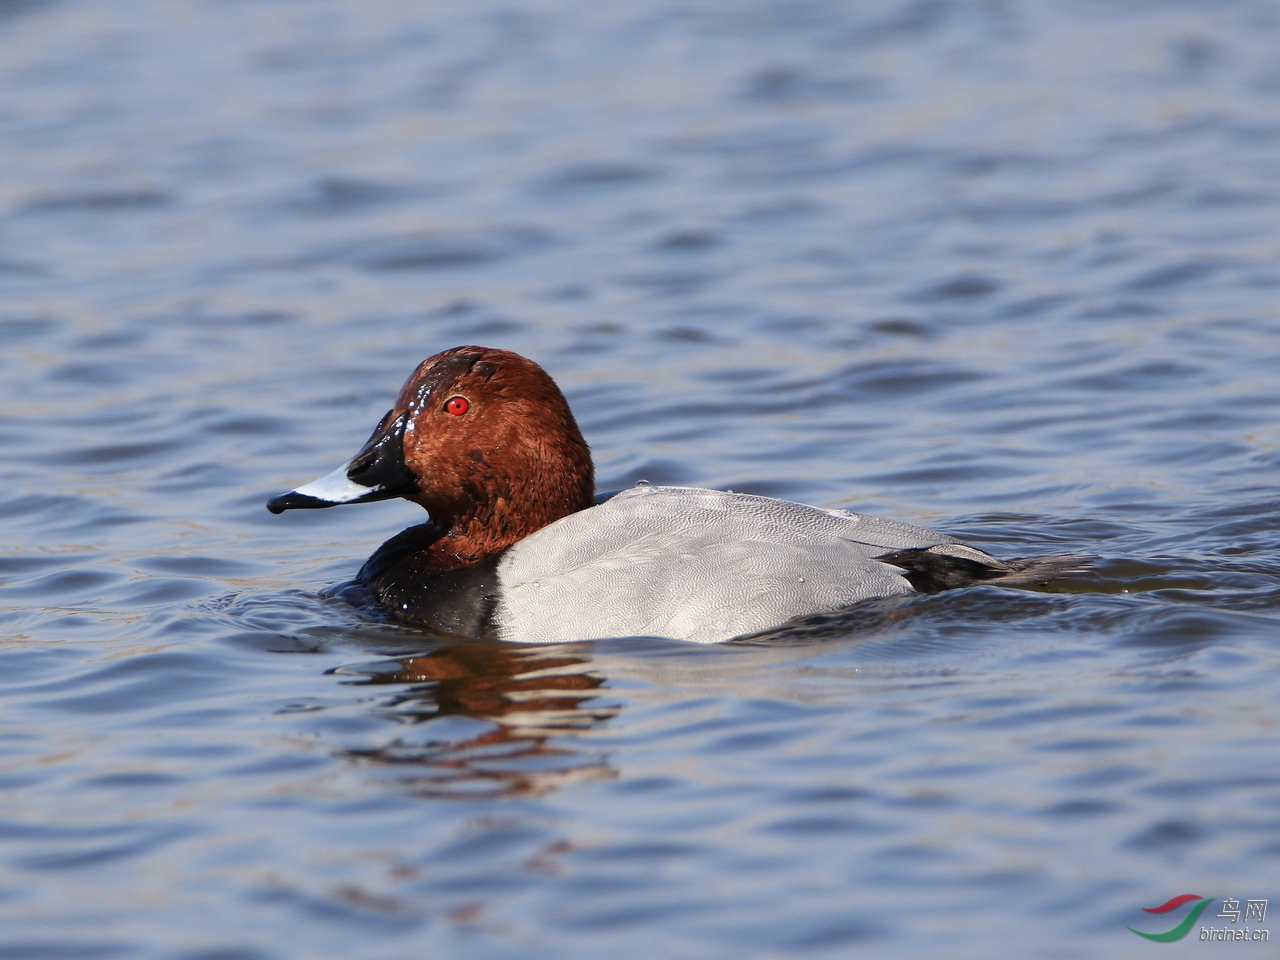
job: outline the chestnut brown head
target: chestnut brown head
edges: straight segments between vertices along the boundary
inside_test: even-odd
[[[423,505],[442,532],[473,541],[480,558],[594,502],[594,477],[590,452],[562,393],[547,373],[534,362],[507,350],[464,345],[438,354],[421,363],[402,388],[394,404],[355,457],[328,476],[271,499],[267,508],[276,513],[295,508],[313,508],[401,497]]]

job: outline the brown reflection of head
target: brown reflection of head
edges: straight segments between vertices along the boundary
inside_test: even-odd
[[[425,770],[405,777],[401,781],[419,795],[463,797],[543,794],[570,779],[599,779],[616,775],[602,758],[574,749],[572,737],[609,720],[617,712],[615,707],[590,706],[605,679],[581,669],[590,662],[587,645],[557,646],[554,651],[530,650],[480,643],[446,645],[424,655],[404,658],[396,670],[369,678],[377,684],[417,684],[397,694],[386,704],[399,717],[424,722],[446,716],[465,716],[493,722],[493,728],[462,742],[410,746],[401,738],[381,749],[354,752],[363,759],[400,765],[421,765]]]

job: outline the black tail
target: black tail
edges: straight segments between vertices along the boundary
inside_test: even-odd
[[[900,569],[914,588],[921,593],[931,594],[984,582],[995,582],[1010,586],[1041,584],[1086,571],[1091,564],[1089,558],[1067,554],[1052,555],[1007,561],[999,561],[993,557],[986,561],[935,552],[936,548],[917,548],[897,551],[876,558]]]

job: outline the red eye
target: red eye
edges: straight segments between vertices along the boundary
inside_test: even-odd
[[[448,413],[459,416],[465,414],[469,408],[469,404],[468,400],[460,396],[455,396],[448,400],[445,405],[445,409]]]

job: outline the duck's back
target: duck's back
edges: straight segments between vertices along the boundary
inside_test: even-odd
[[[497,635],[517,642],[549,642],[623,636],[657,636],[710,643],[768,629],[799,616],[836,610],[863,599],[912,593],[914,589],[901,568],[875,559],[892,553],[936,548],[947,555],[1003,566],[998,561],[945,535],[912,525],[762,497],[695,488],[639,486],[547,526],[509,548],[497,564],[498,596],[492,615]]]

